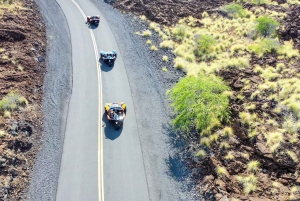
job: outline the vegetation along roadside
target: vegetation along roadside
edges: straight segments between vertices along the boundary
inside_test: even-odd
[[[192,161],[191,169],[201,169],[200,173],[194,174],[200,193],[208,200],[275,200],[298,200],[300,179],[298,174],[300,168],[299,164],[300,98],[300,62],[299,58],[300,36],[300,2],[291,0],[285,1],[258,1],[254,0],[233,2],[220,7],[208,10],[195,18],[191,16],[182,18],[175,25],[168,26],[149,21],[149,30],[142,30],[135,33],[147,39],[147,43],[153,52],[159,49],[168,49],[173,51],[176,56],[174,60],[174,68],[186,73],[186,77],[183,78],[168,91],[167,95],[171,101],[175,116],[172,122],[179,135],[184,136],[190,143],[188,150],[193,154],[188,160]],[[160,35],[162,41],[159,46],[155,46],[151,39],[153,31]],[[169,58],[165,55],[161,59],[166,62]],[[167,73],[167,68],[162,65],[162,71]],[[145,16],[141,15],[141,20],[147,20]]]

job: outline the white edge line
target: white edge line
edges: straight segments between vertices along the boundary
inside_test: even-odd
[[[99,201],[104,201],[104,193],[103,186],[104,188],[103,173],[103,137],[102,129],[100,121],[102,112],[102,100],[101,96],[102,92],[101,74],[99,68],[100,70],[99,59],[99,55],[97,47],[95,38],[93,32],[89,29],[90,34],[92,39],[96,61],[96,65],[98,77],[98,95],[99,103],[98,108],[99,106],[98,115],[98,195]],[[70,0],[74,3],[81,13],[84,19],[85,20],[86,20],[86,16],[79,5],[74,0]]]

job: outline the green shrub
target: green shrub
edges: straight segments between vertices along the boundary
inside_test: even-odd
[[[264,39],[255,44],[250,45],[248,49],[249,49],[250,52],[255,53],[258,57],[262,57],[265,53],[269,53],[273,51],[277,51],[280,47],[280,45],[278,41],[274,39],[266,38],[264,38]]]
[[[230,4],[225,6],[224,5],[223,10],[231,17],[239,17],[237,16],[242,17],[244,15],[245,11],[243,8],[243,6],[239,4],[233,3]]]
[[[279,26],[280,24],[275,20],[269,17],[265,16],[261,16],[257,19],[257,23],[258,23],[256,28],[258,32],[262,35],[266,37],[266,36],[270,36],[274,35],[276,30]]]
[[[196,46],[194,52],[197,55],[207,54],[207,53],[211,52],[212,48],[217,42],[212,36],[208,35],[201,35],[196,38]]]
[[[177,115],[172,122],[176,129],[184,131],[190,134],[190,129],[193,127],[201,131],[211,126],[211,124],[215,122],[216,119],[222,121],[228,121],[229,117],[229,111],[228,107],[229,101],[227,97],[223,92],[229,90],[229,87],[225,85],[223,81],[219,78],[213,75],[207,76],[200,73],[198,77],[192,76],[188,76],[180,80],[168,93],[169,97],[172,102],[172,106],[174,110]]]
[[[258,5],[262,5],[266,4],[266,1],[264,0],[252,0],[252,3]]]

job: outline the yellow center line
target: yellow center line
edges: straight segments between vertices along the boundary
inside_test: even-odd
[[[98,84],[98,95],[99,103],[98,108],[99,106],[98,115],[98,193],[99,201],[104,201],[104,193],[103,186],[104,188],[103,173],[103,136],[101,124],[100,119],[101,119],[102,109],[102,96],[101,98],[102,92],[101,74],[100,69],[98,51],[95,38],[93,32],[89,29],[90,34],[92,39],[94,50],[96,61],[97,74]],[[85,20],[86,20],[86,16],[79,5],[73,0],[71,1],[74,3],[81,13],[84,19]]]

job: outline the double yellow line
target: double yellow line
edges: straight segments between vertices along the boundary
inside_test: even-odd
[[[104,201],[104,194],[103,169],[103,136],[102,129],[100,121],[102,112],[102,99],[101,94],[102,96],[102,90],[101,75],[99,61],[99,55],[95,38],[93,33],[91,29],[89,29],[90,34],[92,39],[94,50],[96,61],[96,65],[98,77],[98,96],[99,102],[98,109],[99,107],[98,114],[98,163],[98,195],[99,201]],[[84,19],[85,20],[86,20],[86,16],[79,5],[73,0],[70,0],[74,3],[81,13]]]

